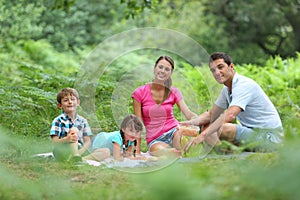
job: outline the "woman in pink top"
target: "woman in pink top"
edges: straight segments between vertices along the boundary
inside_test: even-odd
[[[153,81],[145,85],[138,87],[132,94],[134,110],[134,114],[138,116],[142,119],[146,129],[146,140],[150,154],[157,156],[164,155],[167,153],[173,152],[181,155],[181,149],[180,142],[181,136],[177,128],[179,123],[174,117],[173,112],[174,103],[176,104],[187,120],[197,115],[189,110],[180,91],[176,88],[172,86],[172,81],[171,77],[174,70],[174,61],[168,56],[160,56],[156,62],[154,68],[154,77]],[[140,153],[140,139],[137,145],[137,153]]]

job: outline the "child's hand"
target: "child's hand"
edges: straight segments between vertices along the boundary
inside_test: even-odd
[[[78,140],[78,129],[76,127],[72,127],[69,131],[67,135],[68,141],[71,142],[77,142]]]

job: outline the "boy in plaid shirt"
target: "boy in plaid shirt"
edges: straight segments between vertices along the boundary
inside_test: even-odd
[[[57,95],[58,108],[62,109],[62,113],[54,119],[51,125],[50,134],[52,141],[54,145],[53,153],[56,159],[60,161],[70,160],[78,161],[82,160],[81,156],[90,148],[91,144],[91,139],[92,133],[87,120],[83,117],[77,114],[77,108],[80,103],[79,94],[75,89],[71,88],[63,88]]]

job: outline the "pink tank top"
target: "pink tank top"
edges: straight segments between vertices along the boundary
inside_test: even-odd
[[[168,98],[160,105],[155,102],[152,97],[151,92],[150,83],[139,87],[133,92],[132,97],[136,100],[141,103],[142,113],[142,117],[144,125],[146,129],[146,141],[148,145],[150,142],[178,125],[178,121],[174,118],[173,109],[174,105],[178,102],[183,99],[181,92],[175,87],[171,87],[171,92]]]

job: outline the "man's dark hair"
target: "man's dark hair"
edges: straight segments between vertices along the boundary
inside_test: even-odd
[[[227,54],[223,52],[216,52],[210,55],[210,57],[209,63],[210,63],[218,59],[224,59],[225,63],[229,66],[232,62],[232,58]]]

